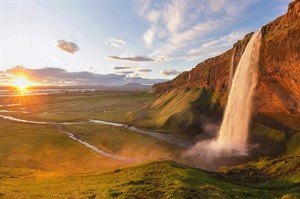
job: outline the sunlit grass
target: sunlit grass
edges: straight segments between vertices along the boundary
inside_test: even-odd
[[[51,173],[45,173],[43,177],[36,178],[31,174],[37,172],[34,170],[24,170],[2,169],[0,176],[2,179],[2,188],[0,192],[4,198],[37,198],[41,197],[46,198],[71,198],[160,198],[275,198],[279,198],[284,195],[289,194],[297,196],[297,188],[283,189],[278,188],[271,191],[262,187],[254,188],[229,181],[225,181],[217,175],[213,175],[203,171],[172,162],[151,162],[114,170],[89,174],[71,175],[55,175]],[[37,175],[42,175],[39,171]]]
[[[72,173],[77,172],[87,172],[110,168],[114,168],[117,166],[124,165],[124,163],[110,159],[100,155],[67,137],[66,135],[60,132],[53,125],[41,125],[18,123],[1,120],[0,137],[0,166],[26,168],[30,168]]]
[[[127,157],[132,157],[144,160],[154,160],[163,159],[180,160],[180,154],[182,153],[182,149],[177,146],[146,135],[139,134],[123,127],[118,127],[106,125],[87,123],[88,124],[66,125],[65,128],[68,132],[72,132],[75,136],[82,140],[86,141],[106,151],[117,154]]]

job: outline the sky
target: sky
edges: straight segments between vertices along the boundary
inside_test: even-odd
[[[290,0],[152,0],[93,0],[79,1],[75,0],[31,1],[1,0],[1,20],[0,83],[8,82],[16,68],[24,71],[32,75],[31,79],[37,83],[44,84],[123,84],[127,82],[134,82],[150,84],[171,79],[182,72],[189,70],[205,59],[218,55],[231,48],[234,43],[243,38],[246,34],[257,30],[286,12]],[[106,82],[101,80],[106,78]]]

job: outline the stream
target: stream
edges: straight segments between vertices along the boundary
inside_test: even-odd
[[[75,137],[72,133],[68,132],[63,129],[63,125],[80,124],[85,123],[83,122],[73,122],[75,123],[69,122],[58,123],[52,122],[45,122],[35,121],[20,119],[11,116],[1,115],[0,114],[0,118],[1,118],[12,121],[26,123],[34,124],[47,125],[53,125],[61,132],[65,134],[70,138],[74,140],[92,150],[97,153],[112,159],[124,161],[129,162],[140,162],[141,160],[133,158],[131,158],[120,156],[111,153],[105,152],[107,151],[102,150],[95,146],[90,144],[90,143],[83,141]]]
[[[142,134],[150,136],[178,146],[183,148],[186,149],[194,143],[193,141],[184,139],[181,139],[171,135],[167,135],[162,133],[153,132],[139,129],[133,126],[130,126],[125,124],[110,122],[99,120],[91,120],[80,122],[60,122],[62,123],[55,122],[35,121],[22,119],[0,114],[0,118],[1,118],[12,121],[26,123],[44,125],[53,125],[61,132],[67,135],[69,138],[74,140],[92,150],[102,155],[113,159],[131,162],[138,162],[142,160],[137,159],[120,156],[110,153],[100,149],[97,147],[85,141],[81,140],[77,138],[71,133],[64,130],[63,125],[81,124],[89,122],[92,123],[97,123],[101,124],[114,126],[119,127],[123,127],[140,134]]]

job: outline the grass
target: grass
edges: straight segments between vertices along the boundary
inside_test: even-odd
[[[282,131],[275,129],[271,128],[260,123],[257,123],[254,128],[253,131],[254,134],[264,139],[272,142],[278,142],[276,143],[285,142],[286,140],[286,136],[284,131]]]
[[[5,120],[1,120],[0,135],[0,198],[294,198],[299,198],[299,178],[300,132],[292,134],[276,130],[260,124],[255,127],[256,135],[267,141],[285,143],[287,149],[285,154],[274,158],[268,157],[263,157],[258,160],[232,167],[224,167],[221,173],[213,173],[193,168],[169,161],[149,162],[123,167],[126,163],[107,158],[96,153],[75,141],[69,138],[52,125],[43,125],[20,123]],[[144,127],[156,127],[163,125],[167,128],[162,131],[176,130],[192,125],[194,119],[190,109],[192,101],[200,106],[201,110],[214,111],[219,105],[210,103],[216,101],[215,96],[202,90],[187,89],[183,91],[166,93],[153,102],[149,103],[154,95],[137,93],[130,94],[98,93],[90,95],[82,94],[63,94],[48,96],[21,98],[0,98],[0,104],[22,103],[22,106],[8,107],[4,108],[11,110],[25,110],[32,113],[5,113],[20,118],[36,120],[55,121],[79,121],[91,119],[100,119],[108,121],[139,124]],[[182,149],[154,138],[133,132],[125,128],[91,123],[64,125],[65,130],[71,132],[77,137],[109,152],[129,157],[159,160],[163,159],[181,161],[179,155]],[[153,108],[150,110],[144,108],[147,104]],[[136,117],[141,120],[135,122]]]
[[[18,123],[2,120],[1,119],[0,138],[0,166],[12,168],[32,168],[52,171],[73,173],[76,172],[89,172],[103,169],[114,168],[125,164],[124,163],[107,158],[92,151],[80,144],[72,140],[62,133],[57,131],[56,127],[49,125],[41,125]]]
[[[92,119],[100,119],[108,121],[120,122],[124,122],[128,121],[127,113],[142,107],[151,99],[153,98],[153,94],[141,93],[97,93],[95,94],[62,94],[47,96],[32,96],[22,97],[0,98],[0,104],[8,104],[19,103],[23,105],[21,106],[10,107],[9,110],[23,110],[22,107],[31,114],[9,113],[9,114],[17,117],[21,117],[27,119],[37,119],[57,122],[66,121],[76,121]]]
[[[263,187],[255,188],[229,181],[225,181],[220,176],[172,162],[166,161],[161,162],[150,162],[110,171],[76,175],[55,175],[51,173],[37,173],[35,177],[31,173],[36,171],[26,170],[5,169],[0,173],[2,198],[179,198],[273,198],[278,198],[288,194],[296,196],[299,189],[296,188],[271,190]],[[38,176],[43,175],[43,177]]]
[[[118,127],[106,125],[97,124],[89,123],[84,124],[76,125],[66,125],[65,128],[68,132],[72,132],[75,136],[82,140],[86,141],[106,151],[128,157],[133,157],[135,158],[152,160],[157,159],[173,159],[171,160],[180,159],[177,157],[181,155],[182,149],[172,144],[169,144],[156,138],[136,133],[127,129],[123,127]]]
[[[148,108],[143,110],[147,115],[147,117],[140,117],[141,110],[136,111],[132,113],[134,118],[137,120],[132,123],[138,126],[147,127],[145,128],[151,129],[170,132],[171,131],[178,131],[180,126],[181,129],[192,123],[192,118],[189,110],[190,102],[196,100],[199,96],[199,91],[190,89],[191,90],[182,90],[178,91],[174,90],[168,92],[161,95],[149,104]],[[175,126],[172,124],[178,124]]]
[[[256,186],[262,186],[274,189],[278,187],[290,186],[299,185],[300,183],[300,141],[300,132],[293,134],[286,143],[286,152],[283,154],[276,157],[262,157],[257,160],[249,162],[239,165],[231,167],[223,167],[222,170],[227,175],[225,176],[230,177],[233,179],[248,183],[252,183],[257,182]],[[262,135],[265,135],[265,131],[263,131]],[[274,128],[269,131],[273,132]],[[276,136],[278,133],[275,133]]]

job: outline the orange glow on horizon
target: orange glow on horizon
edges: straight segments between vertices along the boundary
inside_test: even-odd
[[[33,86],[33,83],[29,78],[28,74],[27,74],[23,72],[20,72],[15,75],[14,76],[12,82],[11,81],[12,86],[16,87],[19,92],[22,93],[26,92],[30,86]]]
[[[14,81],[14,86],[18,88],[18,90],[23,91],[28,90],[26,89],[32,85],[32,82],[24,77],[20,76],[18,76]]]

